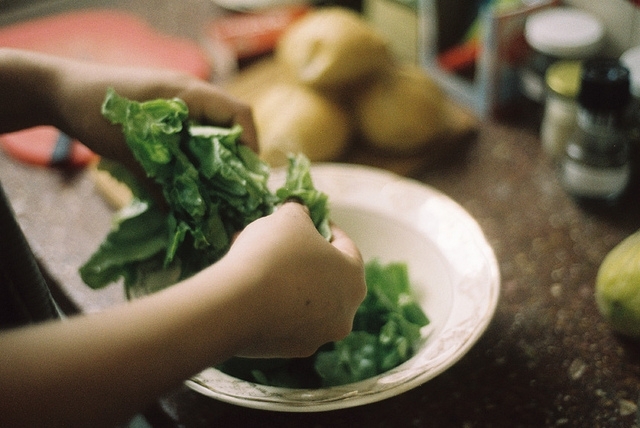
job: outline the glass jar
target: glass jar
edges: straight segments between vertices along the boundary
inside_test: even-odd
[[[631,85],[630,88],[633,98],[632,105],[630,112],[630,120],[634,123],[631,123],[636,133],[640,134],[640,46],[638,46],[625,51],[621,56],[620,61],[630,72]]]
[[[631,174],[631,166],[629,148],[629,137],[625,125],[626,110],[631,98],[629,89],[630,83],[629,71],[617,60],[590,60],[585,62],[582,70],[580,91],[578,97],[577,126],[567,145],[560,171],[562,184],[566,191],[580,202],[592,205],[615,205],[621,198],[629,185]]]
[[[629,131],[631,150],[631,155],[633,170],[633,174],[632,181],[634,186],[640,186],[640,45],[624,52],[621,57],[621,63],[630,70],[632,100],[627,117]]]
[[[578,61],[563,60],[555,63],[548,68],[545,78],[546,86],[546,96],[544,112],[540,130],[540,137],[543,150],[552,160],[556,161],[562,158],[568,140],[575,130],[576,125],[577,103],[576,98],[580,85],[580,77],[582,62]]]
[[[528,98],[539,103],[543,103],[545,99],[545,75],[549,66],[560,59],[581,60],[594,57],[600,52],[605,34],[605,28],[601,21],[589,13],[577,8],[565,6],[560,6],[545,9],[528,16],[525,22],[524,35],[527,43],[531,49],[527,61],[519,71],[521,91]]]

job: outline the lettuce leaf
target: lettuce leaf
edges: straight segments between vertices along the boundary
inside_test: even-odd
[[[412,294],[407,264],[402,262],[383,264],[376,259],[368,261],[365,267],[365,277],[368,291],[365,299],[358,309],[354,321],[353,331],[344,339],[333,344],[333,349],[323,350],[317,353],[314,366],[321,379],[324,386],[335,386],[360,381],[389,370],[408,360],[414,353],[421,339],[421,328],[428,325],[430,321]]]
[[[80,275],[84,282],[94,288],[99,288],[117,280],[121,277],[125,278],[125,283],[130,284],[137,281],[137,264],[154,257],[166,248],[166,216],[158,210],[150,209],[150,204],[135,198],[131,204],[116,214],[113,221],[113,227],[98,249],[80,269]]]
[[[284,186],[276,191],[276,195],[280,201],[285,201],[291,199],[297,200],[301,202],[309,208],[311,218],[317,230],[327,239],[331,239],[331,233],[329,221],[329,216],[328,199],[327,195],[315,189],[312,180],[310,172],[310,160],[303,155],[300,155],[294,156],[289,156],[289,164],[287,172],[287,177]]]
[[[102,106],[102,113],[112,124],[120,124],[128,146],[148,176],[160,185],[168,210],[161,208],[124,168],[114,162],[106,162],[101,166],[131,188],[134,195],[131,205],[114,217],[114,225],[100,247],[80,269],[81,278],[92,288],[101,288],[122,278],[128,295],[137,295],[136,287],[148,288],[150,274],[158,279],[157,271],[167,270],[172,280],[186,278],[220,259],[229,249],[233,236],[253,221],[273,212],[276,206],[293,195],[308,205],[319,231],[329,240],[327,196],[314,188],[309,171],[310,163],[303,155],[291,156],[287,180],[288,190],[272,193],[268,187],[270,168],[250,148],[238,143],[242,130],[238,125],[228,128],[202,125],[189,121],[187,105],[181,99],[159,99],[143,102],[128,100],[109,88]],[[177,269],[180,273],[176,279],[173,273]]]

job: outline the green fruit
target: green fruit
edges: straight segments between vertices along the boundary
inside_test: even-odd
[[[640,230],[627,238],[613,248],[603,261],[599,269],[596,280],[595,298],[599,310],[608,321],[613,329],[623,335],[635,338],[640,338]]]

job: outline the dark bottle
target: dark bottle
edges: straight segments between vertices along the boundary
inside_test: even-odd
[[[578,95],[577,128],[567,142],[566,151],[560,166],[561,182],[565,190],[580,202],[592,205],[614,205],[621,199],[629,185],[631,174],[629,135],[626,128],[626,111],[631,99],[630,90],[630,73],[618,60],[597,59],[585,62],[582,69],[580,91]]]

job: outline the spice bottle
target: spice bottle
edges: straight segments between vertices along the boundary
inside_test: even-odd
[[[630,87],[632,96],[632,100],[628,112],[627,119],[629,130],[631,150],[631,157],[633,170],[632,185],[638,186],[640,183],[640,45],[626,50],[621,56],[621,63],[630,71]]]
[[[576,126],[577,102],[576,98],[579,91],[582,65],[581,61],[558,61],[549,67],[546,74],[546,82],[547,92],[543,117],[540,129],[540,135],[543,151],[554,161],[560,160],[563,156],[567,141],[574,131]]]
[[[636,46],[625,51],[621,56],[621,63],[630,71],[630,90],[635,104],[640,104],[640,46]]]
[[[623,195],[629,184],[631,173],[628,132],[625,128],[625,120],[626,110],[631,98],[630,93],[630,72],[617,60],[602,60],[588,60],[583,65],[580,90],[578,97],[577,126],[567,144],[564,157],[560,167],[560,176],[561,182],[566,191],[580,202],[598,205],[615,205]]]
[[[527,61],[519,70],[520,90],[528,98],[539,103],[543,103],[545,98],[545,74],[549,66],[559,60],[582,60],[595,57],[600,52],[605,34],[605,28],[601,21],[591,14],[581,9],[567,6],[558,6],[545,9],[528,16],[525,22],[524,35],[530,50]]]

